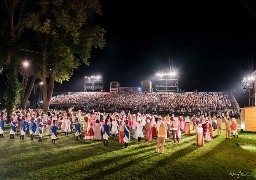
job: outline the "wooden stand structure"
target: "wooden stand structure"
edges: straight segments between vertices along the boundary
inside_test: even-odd
[[[253,107],[249,107],[241,108],[241,130],[248,131],[256,132],[256,108],[255,106]]]

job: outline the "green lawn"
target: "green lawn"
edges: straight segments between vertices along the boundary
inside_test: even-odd
[[[225,139],[224,135],[225,129],[220,137],[215,136],[213,141],[206,143],[204,147],[197,147],[195,144],[195,134],[192,130],[192,136],[183,136],[182,140],[180,144],[173,144],[171,140],[167,140],[165,148],[165,154],[159,154],[155,153],[155,140],[151,143],[143,141],[141,144],[137,144],[135,140],[132,140],[127,149],[126,149],[115,140],[110,140],[109,146],[104,147],[101,141],[82,140],[76,141],[73,133],[68,137],[60,135],[56,145],[51,144],[50,137],[45,135],[42,143],[37,142],[37,140],[31,141],[28,136],[24,141],[19,141],[19,135],[16,136],[14,140],[10,140],[8,132],[6,132],[4,139],[0,139],[0,179],[99,179],[164,179],[215,179],[239,179],[256,179],[256,134],[250,133],[240,133],[238,138]],[[241,146],[236,146],[234,142],[238,142]]]

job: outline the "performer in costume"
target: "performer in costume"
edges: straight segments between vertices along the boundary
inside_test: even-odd
[[[46,126],[46,135],[50,135],[52,133],[50,132],[52,121],[51,120],[51,116],[49,116],[47,117]]]
[[[151,123],[149,119],[147,119],[147,122],[145,126],[146,132],[146,140],[150,142],[152,141],[152,127]]]
[[[124,125],[124,138],[123,139],[125,147],[126,149],[128,146],[128,144],[130,140],[130,136],[129,127],[126,125]]]
[[[218,115],[217,122],[217,127],[218,135],[220,136],[221,135],[222,125],[222,118],[219,116]]]
[[[171,124],[172,130],[173,140],[175,144],[177,139],[178,144],[179,142],[179,137],[178,133],[179,127],[179,121],[176,116],[175,118],[174,116],[174,119]]]
[[[204,140],[203,131],[202,124],[198,124],[198,126],[196,128],[196,145],[199,146],[203,146],[204,144]]]
[[[231,128],[234,139],[236,136],[238,138],[237,126],[237,122],[235,118],[232,118]]]
[[[192,123],[193,127],[192,125],[192,130],[194,130],[196,126],[196,122],[197,120],[195,115],[194,114],[192,118],[191,119]]]
[[[190,135],[190,120],[188,115],[185,119],[185,125],[184,130],[186,135]]]
[[[180,129],[183,133],[184,129],[184,125],[185,125],[184,119],[181,115],[179,118],[180,124],[179,122],[180,126]]]
[[[226,138],[229,139],[230,139],[231,129],[231,122],[230,117],[227,117],[226,120]]]
[[[85,133],[85,135],[84,139],[94,139],[94,131],[92,127],[93,126],[92,123],[93,122],[91,122],[88,127],[88,129]]]
[[[211,127],[211,123],[209,121],[209,117],[208,120],[207,118],[203,128],[204,130],[203,129],[204,133],[204,137],[206,141],[211,141],[212,139]]]
[[[68,119],[64,119],[64,128],[65,136],[68,136],[68,134],[71,130],[71,124],[70,126],[71,123],[70,118],[66,118]]]
[[[170,136],[170,130],[169,132],[170,128],[170,124],[171,116],[170,118],[169,114],[167,114],[164,119],[165,121],[167,133],[167,138],[171,137]]]
[[[4,113],[1,113],[0,118],[0,138],[1,138],[5,137],[3,136],[5,128],[5,124],[6,120],[4,118]]]
[[[110,127],[108,123],[108,120],[105,120],[105,123],[103,127],[103,140],[104,146],[108,146],[108,140],[110,133]]]
[[[124,134],[124,130],[125,122],[123,121],[121,121],[119,128],[119,134],[118,132],[119,136],[118,139],[119,143],[123,143],[124,141],[123,142]]]
[[[143,127],[140,121],[141,120],[139,120],[136,125],[136,137],[137,135],[136,139],[138,139],[138,143],[141,143],[141,138],[145,137],[144,136],[143,131]]]
[[[215,115],[212,120],[212,126],[214,132],[217,128],[217,120]]]
[[[75,132],[76,130],[75,134],[77,141],[78,139],[79,136],[81,140],[82,139],[81,130],[81,124],[79,122],[78,118],[76,119],[75,128]]]
[[[13,120],[12,119],[10,126],[10,139],[14,139],[15,134],[16,132],[17,122]]]
[[[30,124],[29,125],[30,133],[30,137],[32,141],[35,135],[37,126],[35,122],[33,121],[35,121],[34,118],[32,118]]]
[[[22,117],[22,120],[20,122],[20,140],[24,140],[24,137],[26,133],[28,124],[25,117]]]
[[[156,151],[157,153],[161,152],[159,153],[164,153],[164,147],[166,135],[167,134],[166,129],[164,122],[161,122],[160,126],[158,130],[157,144],[156,149]]]
[[[86,134],[88,127],[88,115],[86,114],[84,118],[84,122],[83,129],[85,131],[85,135]]]
[[[51,135],[52,143],[55,144],[56,143],[57,135],[57,130],[58,128],[56,124],[54,123],[56,123],[54,119],[52,126],[51,125],[51,130],[52,134]]]
[[[152,116],[151,125],[152,129],[151,127],[152,131],[152,138],[156,137],[157,136],[156,125],[155,116]]]
[[[101,125],[99,119],[96,119],[95,124],[95,139],[97,140],[101,140]]]
[[[43,136],[44,125],[41,121],[38,125],[38,132],[39,138],[38,142],[42,142]]]

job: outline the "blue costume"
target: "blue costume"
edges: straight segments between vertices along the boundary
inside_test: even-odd
[[[106,120],[104,125],[103,126],[103,138],[104,146],[108,146],[108,138],[110,134],[110,126],[108,125],[108,121]]]
[[[25,137],[27,127],[28,125],[26,121],[24,120],[20,122],[20,139],[23,140],[24,140],[24,135]]]
[[[1,116],[0,119],[0,137],[3,138],[3,136],[5,128],[5,121]]]
[[[43,130],[44,126],[42,122],[38,124],[40,125],[37,126],[39,126],[38,130],[39,138],[38,142],[42,142]]]
[[[77,136],[77,141],[78,139],[78,137],[79,135],[81,140],[81,124],[77,121],[76,120],[75,128],[76,132],[75,133],[76,138]]]
[[[15,134],[16,130],[17,124],[16,122],[12,121],[10,125],[10,139],[14,139]]]
[[[35,134],[37,126],[35,122],[33,121],[31,121],[29,126],[31,139],[32,141]]]
[[[58,127],[55,125],[55,121],[54,123],[51,127],[52,136],[51,134],[52,143],[55,144],[57,137],[57,131]]]
[[[129,129],[125,124],[124,129],[124,140],[123,138],[125,145],[125,147],[126,149],[130,140],[130,134]]]
[[[110,126],[108,124],[104,124],[103,127],[103,134],[105,134],[106,133],[109,137],[110,133]]]

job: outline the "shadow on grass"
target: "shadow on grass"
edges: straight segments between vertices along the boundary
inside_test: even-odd
[[[90,159],[84,160],[87,158],[82,158],[76,162],[72,159],[68,161],[65,163],[59,163],[49,166],[40,169],[40,170],[30,172],[40,177],[40,173],[42,173],[46,172],[50,170],[52,171],[60,169],[65,169],[65,172],[62,174],[64,177],[70,174],[76,174],[80,173],[85,175],[87,174],[90,176],[94,176],[90,173],[96,174],[100,173],[101,175],[101,170],[105,167],[111,166],[112,164],[115,166],[114,162],[122,161],[127,159],[128,157],[132,157],[148,152],[152,151],[152,147],[148,147],[147,149],[140,150],[135,152],[131,151],[128,153],[123,153],[119,152],[119,154],[112,154],[109,158],[109,155],[98,157],[96,157],[93,155],[90,157],[93,159],[89,160]],[[121,150],[125,151],[130,149],[121,149]]]
[[[201,170],[207,172],[205,175],[210,177],[213,179],[235,179],[239,178],[244,179],[256,179],[255,175],[253,178],[253,173],[255,169],[256,165],[256,163],[254,159],[256,159],[256,154],[254,153],[249,153],[245,150],[240,147],[235,145],[235,143],[237,140],[236,138],[232,139],[226,139],[222,141],[217,145],[209,151],[196,159],[196,161],[201,162],[202,166],[200,166]],[[247,176],[236,175],[240,173],[238,172],[241,172]],[[207,164],[207,166],[203,166],[203,164]],[[233,175],[231,174],[234,173]]]
[[[189,144],[191,145],[186,144],[184,145],[189,145],[184,148],[178,150],[174,152],[169,155],[167,154],[168,153],[164,154],[163,159],[160,160],[155,162],[155,164],[152,164],[151,167],[146,169],[138,174],[141,179],[144,175],[147,175],[158,169],[164,168],[165,170],[167,166],[170,168],[168,169],[172,169],[171,166],[173,164],[175,164],[175,161],[187,155],[200,148],[202,147],[198,146],[194,145],[196,144]],[[189,141],[193,141],[195,140],[191,140]],[[169,163],[170,167],[168,166]]]
[[[98,174],[93,174],[89,176],[85,176],[86,180],[88,177],[88,179],[99,178],[104,178],[104,176],[113,174],[114,173],[119,173],[117,172],[122,171],[124,170],[130,166],[135,165],[133,164],[137,164],[151,157],[151,156],[155,156],[157,154],[154,152],[151,153],[146,155],[144,155],[133,160],[128,161],[123,163],[117,163],[114,167],[105,169],[104,170],[100,172],[100,174],[96,173]],[[144,152],[143,152],[141,153],[146,153]]]

